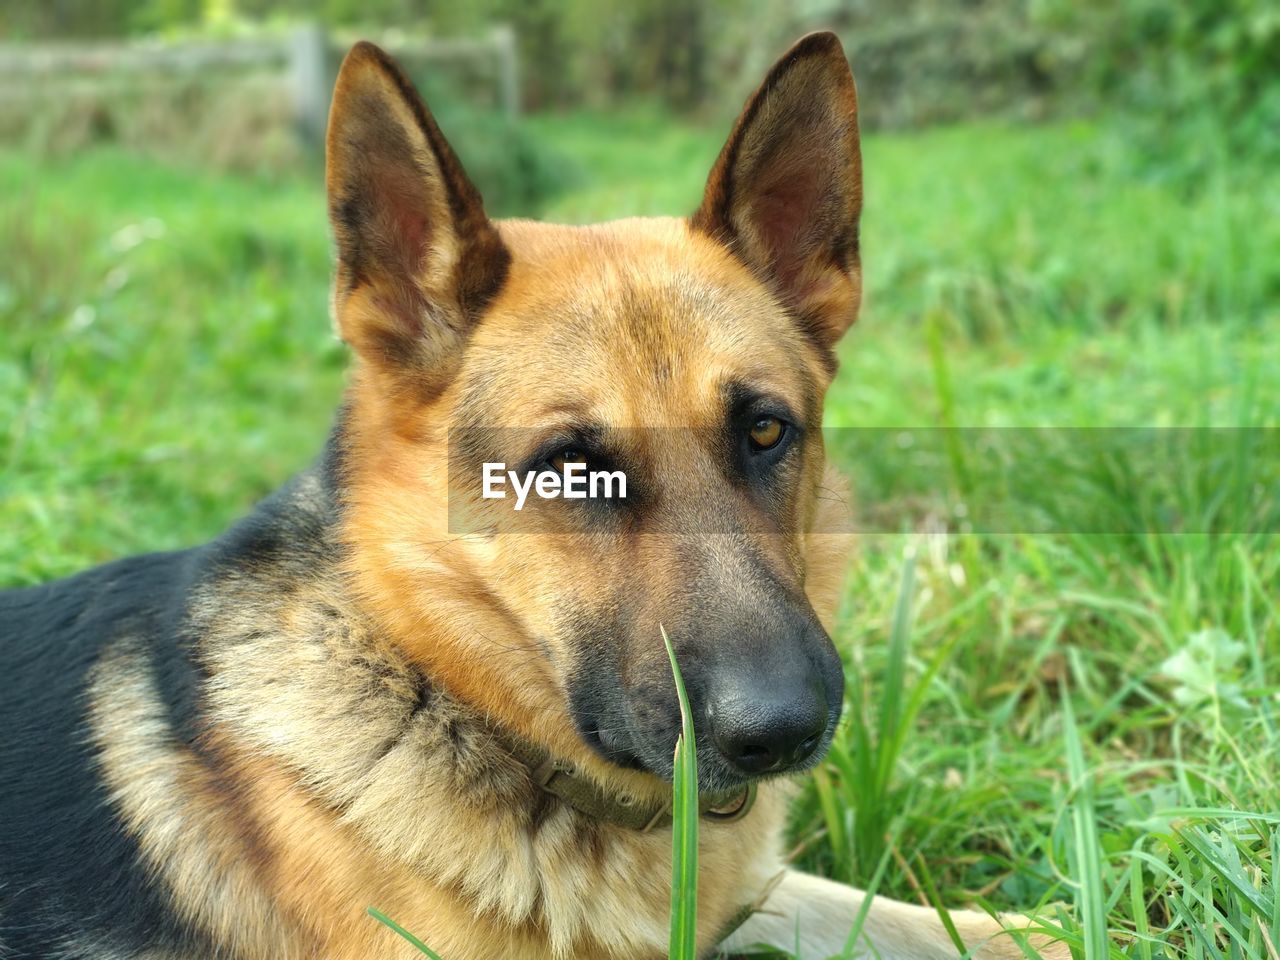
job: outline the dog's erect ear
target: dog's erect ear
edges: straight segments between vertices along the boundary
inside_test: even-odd
[[[327,135],[326,153],[329,212],[338,252],[332,303],[340,335],[371,363],[411,372],[428,388],[441,386],[447,379],[472,324],[502,283],[510,259],[495,228],[485,214],[481,198],[410,81],[381,49],[364,41],[353,48],[343,62],[335,88]]]
[[[760,87],[748,101],[710,175],[701,206],[692,218],[693,226],[724,242],[792,308],[808,332],[825,347],[832,346],[856,318],[861,290],[858,226],[862,200],[861,169],[855,85],[841,45],[836,35],[826,32],[806,36],[775,64]]]

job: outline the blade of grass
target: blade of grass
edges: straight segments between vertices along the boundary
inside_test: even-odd
[[[843,807],[832,779],[826,768],[820,767],[815,771],[814,778],[815,790],[827,832],[828,843],[836,855],[835,862],[836,870],[847,875],[850,854]]]
[[[1129,877],[1130,913],[1135,923],[1135,947],[1137,960],[1152,960],[1149,917],[1147,909],[1142,866],[1142,862],[1135,857],[1129,861]]]
[[[938,895],[938,889],[937,884],[933,882],[933,874],[929,872],[929,865],[923,854],[916,852],[915,859],[915,867],[920,879],[920,884],[924,889],[924,895],[936,911],[948,935],[962,956],[970,949],[961,938],[949,911],[942,904],[942,897]]]
[[[1108,955],[1107,916],[1103,893],[1103,875],[1092,782],[1092,778],[1086,767],[1080,735],[1066,686],[1061,691],[1066,756],[1073,795],[1071,808],[1076,894],[1084,931],[1084,960],[1104,960]]]
[[[697,960],[696,935],[698,834],[699,809],[696,748],[691,708],[672,644],[664,628],[659,629],[670,661],[681,711],[682,731],[677,740],[674,759],[673,828],[672,850],[673,854],[669,954],[670,960]]]
[[[1205,865],[1209,868],[1260,916],[1269,918],[1274,908],[1273,898],[1268,896],[1244,870],[1240,864],[1238,857],[1233,858],[1227,854],[1230,841],[1224,838],[1221,845],[1216,845],[1202,829],[1197,827],[1175,827],[1175,832],[1185,845],[1199,856]]]
[[[911,549],[904,560],[899,591],[892,623],[880,710],[879,741],[880,752],[878,757],[877,782],[882,792],[888,785],[897,756],[890,746],[897,742],[901,726],[902,700],[906,680],[905,676],[910,634],[911,610],[914,592],[915,554]]]
[[[927,899],[937,913],[949,937],[961,955],[967,953],[968,947],[960,936],[948,910],[944,906],[931,873],[928,868],[926,859],[921,853],[917,851],[916,864],[921,884]]]
[[[897,838],[899,824],[895,823],[884,845],[884,850],[874,871],[864,891],[864,896],[840,955],[840,960],[852,960],[873,901],[880,886],[892,857],[892,850]],[[879,956],[875,944],[868,943],[873,955]]]
[[[372,907],[368,907],[367,912],[369,916],[386,926],[432,960],[443,960],[440,956],[433,951],[407,930],[378,910]]]

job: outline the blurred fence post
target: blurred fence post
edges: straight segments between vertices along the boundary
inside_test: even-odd
[[[498,61],[500,96],[503,109],[509,118],[513,119],[518,116],[521,107],[518,68],[518,56],[515,31],[510,25],[499,25],[494,28],[491,34]]]
[[[311,145],[322,145],[325,137],[332,90],[336,77],[336,65],[325,30],[318,24],[310,23],[297,27],[292,33],[288,47],[290,79],[293,89],[293,102],[299,130],[304,140]]]
[[[308,23],[282,35],[271,32],[235,40],[199,39],[177,42],[150,40],[122,42],[32,44],[0,41],[0,123],[7,138],[11,124],[7,118],[12,104],[41,103],[41,109],[24,110],[29,118],[56,116],[81,99],[109,118],[116,109],[129,109],[139,98],[114,96],[114,91],[172,90],[177,80],[186,88],[206,90],[224,83],[235,84],[269,74],[272,92],[270,108],[278,101],[273,92],[284,89],[288,91],[288,106],[269,115],[271,124],[291,124],[302,141],[311,148],[323,148],[332,94],[342,52],[320,24]],[[432,38],[397,38],[390,43],[390,52],[413,64],[464,63],[494,86],[492,99],[510,118],[519,115],[521,104],[516,35],[511,26],[502,26],[483,36]],[[178,126],[185,130],[194,129],[203,116],[184,116]]]

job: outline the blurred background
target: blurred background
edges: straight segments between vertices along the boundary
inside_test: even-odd
[[[1123,122],[1172,173],[1204,166],[1214,145],[1200,139],[1210,132],[1227,139],[1217,149],[1276,148],[1280,103],[1276,77],[1280,48],[1280,10],[1263,0],[1199,0],[1175,5],[1149,0],[1084,5],[1062,0],[814,0],[785,4],[746,0],[638,0],[628,3],[485,0],[462,5],[416,0],[324,0],[320,3],[231,0],[55,0],[6,4],[0,27],[7,41],[3,70],[4,136],[57,156],[108,143],[240,170],[287,169],[304,159],[287,136],[291,122],[314,127],[326,100],[325,84],[352,38],[374,38],[403,57],[441,111],[455,114],[453,134],[470,144],[471,160],[484,166],[501,206],[522,213],[568,185],[564,161],[515,120],[522,114],[648,109],[705,121],[724,120],[780,52],[800,34],[819,27],[838,30],[857,69],[864,122],[869,129],[904,129],[973,120],[1035,121],[1088,115]]]
[[[328,326],[330,256],[318,145],[335,66],[352,40],[372,38],[404,60],[495,213],[572,222],[691,211],[732,119],[771,62],[802,32],[831,27],[843,38],[858,82],[865,137],[865,311],[845,343],[827,414],[831,428],[1058,428],[1227,428],[1274,437],[1280,418],[1280,7],[1269,0],[954,0],[846,0],[840,2],[489,0],[468,4],[407,0],[48,0],[0,7],[0,587],[32,583],[129,553],[191,545],[213,536],[317,453],[339,397],[347,358]],[[961,517],[910,503],[911,437],[842,461],[888,533],[863,538],[837,640],[848,657],[851,703],[841,741],[795,813],[796,856],[807,865],[911,900],[985,901],[1003,909],[1063,900],[1082,956],[1103,957],[1108,933],[1124,956],[1275,959],[1280,731],[1280,553],[1274,527],[1240,522],[1227,494],[1239,488],[1274,508],[1276,462],[1260,463],[1251,444],[1197,446],[1194,429],[1158,470],[1118,439],[1101,455],[1037,454],[1042,492],[1070,472],[1079,533],[966,532]],[[929,462],[963,496],[974,450]],[[1171,517],[1148,498],[1163,490],[1178,507]]]

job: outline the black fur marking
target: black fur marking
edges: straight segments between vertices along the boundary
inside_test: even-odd
[[[347,460],[348,456],[347,423],[350,416],[350,402],[345,400],[338,410],[318,463],[317,475],[320,481],[329,508],[335,519],[342,508],[341,492],[347,486]]]
[[[57,583],[0,593],[0,672],[5,689],[0,699],[0,767],[6,787],[0,791],[0,886],[5,907],[0,918],[0,941],[18,957],[44,957],[57,942],[82,943],[100,938],[127,955],[150,946],[212,957],[216,948],[172,913],[164,892],[147,876],[136,844],[117,819],[98,775],[92,745],[86,740],[87,675],[106,644],[117,637],[168,638],[183,615],[182,601],[196,552],[139,556],[101,567]],[[182,644],[146,642],[140,648],[182,737],[190,734],[196,672]]]
[[[331,208],[331,214],[342,267],[345,272],[345,293],[350,293],[367,280],[367,258],[361,238],[365,227],[370,218],[368,202],[360,194],[352,194],[333,201]]]
[[[231,574],[268,576],[282,588],[315,572],[317,557],[330,563],[337,554],[328,532],[334,511],[320,471],[302,475],[263,502],[254,513],[212,544],[192,550],[124,559],[51,584],[0,592],[0,781],[0,943],[16,957],[48,957],[56,944],[100,943],[128,956],[152,948],[192,956],[216,956],[218,948],[176,915],[165,889],[150,876],[137,844],[116,815],[101,779],[88,725],[90,671],[113,641],[126,641],[140,654],[167,713],[176,746],[188,747],[204,762],[219,789],[217,748],[206,744],[200,719],[201,664],[194,650],[196,629],[188,604],[202,583]],[[245,836],[247,854],[255,856],[254,837]]]
[[[421,714],[437,705],[439,701],[439,692],[422,674],[415,674],[415,701],[409,718],[410,722]]]
[[[608,617],[580,614],[569,617],[566,630],[573,638],[574,666],[567,684],[572,719],[579,735],[592,750],[611,763],[629,769],[645,769],[633,743],[626,704],[621,661],[623,655],[616,637],[628,635],[629,625],[625,620],[612,623]]]

